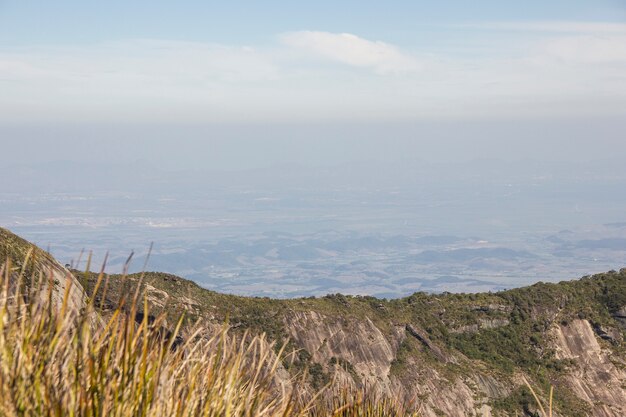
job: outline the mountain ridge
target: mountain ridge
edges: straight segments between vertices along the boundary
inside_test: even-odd
[[[103,317],[142,281],[142,290],[154,316],[164,312],[168,317],[165,326],[171,326],[184,311],[186,317],[182,337],[200,323],[211,333],[226,323],[235,332],[265,333],[278,346],[287,343],[288,353],[283,362],[284,371],[293,375],[308,370],[308,386],[314,391],[332,380],[359,387],[366,387],[403,398],[408,403],[414,403],[423,416],[478,416],[515,415],[521,410],[530,415],[536,411],[523,383],[526,377],[544,397],[550,385],[555,386],[556,416],[622,416],[626,411],[626,268],[557,284],[538,283],[527,287],[493,293],[465,294],[435,294],[417,293],[404,298],[388,300],[365,296],[332,295],[282,300],[221,294],[203,288],[192,282],[170,274],[150,272],[125,276],[110,275],[94,297]],[[1,230],[0,256],[12,258],[24,256],[28,241],[18,241],[20,250],[2,250],[4,242],[16,240],[10,232]],[[86,294],[93,294],[97,274],[73,270],[70,278],[85,285]]]

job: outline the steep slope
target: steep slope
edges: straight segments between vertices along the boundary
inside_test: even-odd
[[[208,333],[227,321],[233,332],[265,333],[278,344],[288,343],[288,353],[284,361],[285,372],[296,374],[308,369],[308,384],[312,392],[332,380],[401,397],[425,416],[514,416],[523,411],[529,416],[536,411],[533,399],[523,383],[525,377],[544,399],[551,385],[555,385],[556,416],[621,416],[626,414],[626,353],[624,342],[626,327],[626,268],[559,284],[539,283],[529,287],[489,294],[431,294],[417,293],[405,298],[393,300],[335,295],[318,298],[280,300],[232,296],[209,291],[186,279],[163,273],[146,273],[141,290],[150,304],[150,315],[167,314],[170,327],[184,311],[186,318],[183,335],[199,323]],[[103,315],[136,289],[141,275],[136,274],[125,277],[111,274],[94,298]],[[18,244],[4,244],[1,255],[19,259],[27,245],[18,240]],[[73,283],[85,282],[91,295],[96,278],[96,274],[74,271]],[[2,241],[19,239],[5,231]],[[40,258],[60,268],[46,253]]]
[[[11,268],[9,272],[16,280],[23,270],[23,278],[30,281],[41,280],[43,286],[52,283],[52,290],[51,295],[54,303],[60,305],[69,285],[68,304],[69,310],[79,311],[85,306],[85,293],[83,287],[72,273],[58,262],[51,255],[25,240],[5,229],[0,228],[0,263]],[[4,263],[8,260],[8,264]]]
[[[146,273],[144,290],[155,315],[165,311],[171,318],[170,323],[184,311],[187,315],[187,327],[198,321],[215,326],[227,321],[235,331],[264,332],[279,343],[286,342],[298,351],[286,359],[285,367],[293,373],[308,369],[311,388],[319,388],[334,378],[342,382],[401,396],[418,407],[425,416],[513,415],[521,410],[534,411],[534,401],[523,385],[524,376],[545,396],[551,383],[555,386],[555,404],[561,416],[622,416],[626,411],[626,353],[623,342],[626,314],[626,269],[557,284],[538,283],[530,287],[491,294],[447,294],[431,295],[420,293],[401,299],[393,300],[335,295],[318,298],[280,300],[241,297],[216,293],[176,276],[160,273]],[[125,277],[111,276],[106,298],[96,297],[104,306],[114,306],[123,295],[134,289],[139,278],[138,274]],[[93,284],[94,275],[89,273],[88,282]]]

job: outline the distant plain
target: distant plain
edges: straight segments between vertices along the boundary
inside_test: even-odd
[[[410,163],[391,165],[372,163],[317,167],[276,167],[232,172],[202,170],[172,171],[150,168],[140,164],[111,166],[59,164],[66,172],[90,171],[83,179],[44,174],[51,167],[15,167],[0,190],[0,224],[48,249],[62,262],[77,264],[81,250],[93,251],[95,269],[109,251],[108,271],[119,272],[131,251],[136,252],[131,271],[140,270],[150,242],[155,242],[147,269],[173,273],[193,280],[212,290],[234,294],[275,297],[319,296],[329,293],[363,294],[392,298],[417,292],[466,292],[495,291],[542,281],[557,281],[626,266],[626,176],[618,163],[585,167],[531,162],[514,164],[490,160],[445,165]],[[98,183],[92,189],[86,182],[105,177],[109,188]]]

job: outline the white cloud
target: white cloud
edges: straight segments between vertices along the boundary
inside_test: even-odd
[[[77,46],[3,47],[0,53],[0,122],[56,120],[88,121],[92,120],[188,122],[211,122],[331,120],[404,120],[466,117],[516,117],[522,115],[555,115],[619,113],[626,107],[626,34],[616,33],[550,33],[527,37],[522,35],[500,37],[493,43],[493,34],[476,33],[474,38],[455,42],[455,48],[431,50],[427,56],[422,48],[419,59],[388,43],[371,41],[353,35],[303,31],[280,35],[278,44],[249,47],[208,43],[155,40],[130,40]],[[477,53],[469,44],[481,46]]]
[[[381,41],[372,41],[347,33],[335,33],[316,31],[299,31],[283,34],[280,38],[283,43],[289,46],[309,51],[321,57],[334,61],[353,66],[371,68],[380,73],[408,72],[418,69],[420,65],[415,58],[403,52],[395,46]]]

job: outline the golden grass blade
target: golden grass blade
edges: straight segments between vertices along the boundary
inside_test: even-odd
[[[105,274],[105,270],[109,254],[108,252],[107,252],[104,259],[95,285],[91,295],[89,299],[89,307],[93,307],[97,293],[99,289]],[[85,286],[84,288],[85,292],[87,290],[87,286]]]
[[[525,377],[522,377],[525,384],[528,388],[533,396],[541,412],[544,417],[547,416],[547,415],[544,408],[534,390]]]
[[[549,400],[549,417],[552,417],[553,413],[553,400],[554,386],[551,385],[550,389]]]

